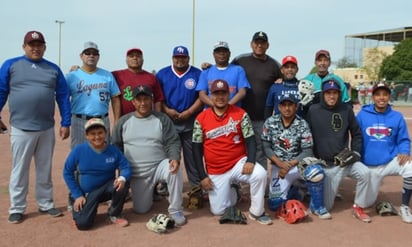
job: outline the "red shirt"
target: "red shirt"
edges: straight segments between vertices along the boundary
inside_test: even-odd
[[[203,142],[204,152],[204,157],[208,174],[222,174],[234,167],[234,166],[239,160],[247,155],[244,138],[253,136],[253,128],[249,117],[243,109],[237,106],[229,105],[229,107],[224,115],[219,117],[214,113],[212,108],[206,109],[197,116],[194,128],[194,133],[193,142],[199,143]]]
[[[154,95],[154,103],[164,101],[164,97],[163,92],[159,83],[154,75],[148,72],[143,70],[142,72],[136,73],[133,72],[128,69],[113,71],[112,73],[116,80],[118,85],[121,92],[121,116],[131,112],[135,111],[135,108],[131,102],[132,98],[133,100],[132,92],[135,87],[139,85],[146,85],[150,87]]]

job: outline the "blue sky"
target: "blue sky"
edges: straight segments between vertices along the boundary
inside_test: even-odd
[[[40,0],[36,1],[23,0],[19,1],[1,1],[0,6],[0,24],[2,35],[0,42],[0,61],[23,54],[21,46],[24,34],[30,30],[39,30],[45,35],[47,46],[45,58],[58,64],[58,42],[59,26],[54,20],[65,21],[61,26],[62,33],[61,66],[66,73],[71,65],[80,63],[79,55],[85,42],[90,40],[98,43],[101,53],[99,66],[108,70],[125,69],[125,51],[132,47],[140,47],[144,53],[144,69],[150,71],[159,69],[171,63],[171,53],[174,46],[185,45],[192,51],[192,0],[128,0],[108,1],[86,0]],[[326,49],[331,52],[332,60],[336,61],[344,56],[345,46],[345,35],[403,27],[412,25],[412,1],[408,0],[356,0],[339,1],[335,0],[318,0],[314,1],[302,0],[281,1],[275,0],[195,0],[195,38],[193,59],[196,66],[205,61],[213,62],[212,54],[213,44],[220,40],[228,41],[233,57],[251,50],[249,44],[253,33],[257,31],[265,31],[269,37],[270,47],[267,53],[279,61],[286,55],[293,55],[298,58],[300,70],[297,77],[304,77],[313,66],[315,52],[320,49]]]

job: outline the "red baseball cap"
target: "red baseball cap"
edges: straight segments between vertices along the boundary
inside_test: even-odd
[[[143,53],[141,49],[139,48],[131,48],[127,50],[126,55],[126,56],[130,55],[128,54],[134,51],[136,51],[143,55]]]
[[[214,93],[218,91],[224,91],[229,92],[229,88],[228,84],[225,80],[219,79],[215,80],[214,80],[211,86],[211,93]]]
[[[27,44],[36,41],[43,43],[46,43],[44,37],[42,33],[38,31],[30,31],[28,32],[27,32],[24,38],[24,44]]]
[[[283,66],[287,63],[292,63],[296,65],[297,67],[298,63],[296,57],[289,55],[285,57],[282,60],[282,66]]]

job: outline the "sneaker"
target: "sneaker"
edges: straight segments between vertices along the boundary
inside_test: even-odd
[[[325,220],[333,218],[332,217],[331,215],[325,207],[319,207],[321,208],[314,210],[315,209],[311,209],[312,214],[313,214],[319,217],[319,219]]]
[[[362,221],[362,222],[369,223],[371,222],[371,218],[363,211],[363,209],[355,204],[353,206],[353,216],[358,219]]]
[[[264,213],[260,216],[256,216],[250,212],[249,213],[249,218],[252,220],[256,221],[261,224],[266,225],[271,225],[273,223],[270,217],[268,216]]]
[[[53,217],[58,217],[63,215],[63,213],[59,210],[55,208],[51,208],[47,210],[43,210],[39,209],[39,212],[45,214],[47,213],[48,214]]]
[[[23,214],[21,213],[13,213],[9,215],[8,222],[13,224],[17,224],[22,222],[23,220]]]
[[[186,219],[182,211],[178,211],[170,214],[171,218],[175,221],[175,225],[177,226],[181,226],[185,224],[186,224]]]
[[[117,226],[121,227],[125,227],[129,225],[129,224],[128,220],[125,219],[120,217],[114,216],[109,216],[110,221]]]
[[[403,222],[408,223],[412,223],[412,215],[409,207],[405,205],[401,205],[399,210],[399,214],[401,217],[403,221]]]

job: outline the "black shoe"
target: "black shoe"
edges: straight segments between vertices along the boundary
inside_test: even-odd
[[[13,224],[17,224],[22,222],[23,220],[23,214],[19,213],[13,213],[9,215],[8,222]]]
[[[47,210],[43,210],[39,209],[39,212],[42,213],[46,213],[53,217],[58,217],[63,215],[63,213],[59,210],[55,208],[51,208]]]

